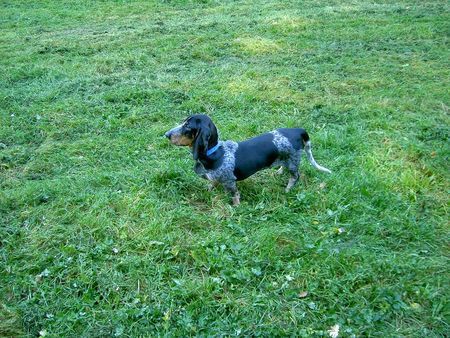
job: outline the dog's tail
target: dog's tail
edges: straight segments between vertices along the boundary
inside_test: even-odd
[[[308,133],[304,130],[301,135],[304,146],[304,149],[306,153],[308,159],[312,166],[320,171],[330,173],[332,172],[328,169],[319,165],[315,160],[312,154],[311,145],[310,139]]]

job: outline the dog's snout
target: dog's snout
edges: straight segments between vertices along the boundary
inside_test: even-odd
[[[171,135],[171,132],[169,131],[165,133],[164,136],[170,139]]]

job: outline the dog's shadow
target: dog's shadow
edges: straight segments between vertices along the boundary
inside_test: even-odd
[[[231,205],[232,201],[232,197],[230,193],[225,190],[221,184],[213,187],[211,182],[201,178],[188,170],[176,169],[160,172],[154,176],[154,181],[159,187],[158,192],[159,198],[167,200],[174,198],[200,210],[208,210],[218,204]],[[241,196],[241,202],[247,205],[257,205],[263,202],[278,200],[282,203],[291,195],[305,188],[309,185],[310,178],[307,172],[301,173],[300,179],[291,192],[286,193],[285,188],[289,179],[289,173],[277,174],[275,169],[269,169],[257,173],[248,179],[236,183]]]

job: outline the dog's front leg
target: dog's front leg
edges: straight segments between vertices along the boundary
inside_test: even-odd
[[[233,204],[234,205],[236,206],[240,204],[240,194],[237,188],[237,186],[236,181],[228,181],[224,183],[223,184],[223,185],[226,191],[230,192],[232,194],[232,198]]]
[[[284,167],[282,166],[280,166],[280,167],[276,172],[277,175],[282,175],[284,171]]]

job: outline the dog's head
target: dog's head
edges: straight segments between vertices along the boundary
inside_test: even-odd
[[[194,160],[198,160],[200,158],[205,158],[207,150],[217,144],[218,139],[218,135],[216,127],[208,116],[199,114],[200,115],[193,115],[189,117],[180,125],[172,129],[165,133],[165,136],[169,139],[172,144],[180,146],[189,146],[193,148],[193,154]]]

